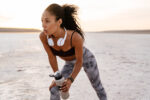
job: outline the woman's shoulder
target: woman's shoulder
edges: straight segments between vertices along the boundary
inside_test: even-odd
[[[82,37],[77,31],[71,30],[72,40],[72,45],[74,46],[80,44],[84,43],[83,42],[83,38]]]
[[[72,37],[73,38],[82,38],[82,36],[75,30],[68,30],[68,31]]]

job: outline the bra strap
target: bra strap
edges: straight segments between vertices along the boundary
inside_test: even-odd
[[[72,46],[72,39],[73,33],[76,31],[74,31],[71,36],[71,48]]]

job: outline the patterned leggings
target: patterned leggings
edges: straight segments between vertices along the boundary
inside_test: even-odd
[[[102,85],[99,74],[99,72],[96,60],[94,56],[87,48],[83,46],[83,65],[82,65],[87,76],[88,76],[88,80],[89,79],[92,86],[96,92],[99,99],[100,100],[107,100],[107,96],[104,88]],[[66,79],[71,73],[72,73],[76,59],[71,61],[66,61],[64,66],[61,71],[61,72]],[[50,90],[50,100],[60,100],[60,96],[58,87],[56,85],[54,88],[53,86]]]

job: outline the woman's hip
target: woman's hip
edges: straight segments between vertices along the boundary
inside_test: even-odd
[[[83,56],[82,54],[83,63],[90,62],[88,61],[95,60],[95,57],[93,53],[87,48],[83,46]],[[69,61],[65,61],[65,64],[75,64],[76,63],[76,59]]]

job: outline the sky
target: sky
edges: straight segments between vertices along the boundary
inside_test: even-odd
[[[78,6],[79,7],[78,12],[78,16],[80,25],[84,32],[85,31],[95,31],[116,30],[126,30],[139,29],[137,30],[146,29],[150,29],[150,0],[0,0],[0,27],[7,27],[28,28],[33,28],[42,29],[41,17],[43,12],[46,7],[53,3],[57,3],[61,5],[64,4],[73,4]]]

